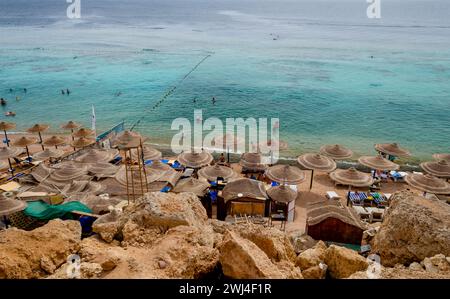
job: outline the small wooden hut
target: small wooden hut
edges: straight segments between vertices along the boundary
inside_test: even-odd
[[[243,178],[228,183],[222,192],[222,197],[218,204],[218,219],[220,220],[224,219],[227,215],[239,215],[256,216],[258,215],[267,217],[269,213],[270,203],[263,183],[259,181]]]
[[[307,219],[305,232],[314,239],[349,244],[355,244],[360,245],[365,228],[355,213],[348,207],[346,207],[338,203],[330,201],[321,201],[321,202],[310,204],[307,210]]]

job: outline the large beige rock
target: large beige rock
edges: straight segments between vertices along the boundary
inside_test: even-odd
[[[265,253],[256,245],[252,242],[239,236],[236,232],[229,231],[225,233],[223,241],[219,248],[220,254],[220,261],[224,275],[227,277],[237,279],[267,279],[286,278],[281,272],[271,261]]]
[[[398,263],[408,265],[413,262],[419,262],[426,258],[442,253],[446,256],[450,256],[450,205],[437,200],[429,199],[405,191],[394,194],[389,208],[385,215],[384,220],[372,243],[372,248],[373,252],[379,254],[381,258],[381,263],[385,266],[392,266]]]
[[[304,251],[315,246],[317,242],[317,241],[308,235],[303,233],[304,232],[293,231],[288,234],[288,236],[290,240],[296,254],[299,254]]]
[[[296,265],[300,267],[303,271],[309,268],[317,266],[321,263],[323,263],[325,259],[325,255],[327,248],[326,244],[322,241],[319,241],[314,247],[306,250],[299,254],[296,259]]]
[[[25,231],[14,228],[9,229],[0,232],[0,278],[40,278],[54,273],[61,265],[65,263],[69,255],[78,251],[81,238],[81,227],[78,221],[71,221],[53,220],[44,226],[31,231]]]
[[[120,230],[120,223],[119,221],[122,213],[116,210],[112,210],[111,212],[100,217],[93,223],[92,227],[94,232],[99,234],[102,239],[106,242],[110,243],[116,238],[121,237],[119,236]]]
[[[323,263],[319,263],[319,265],[311,267],[303,271],[302,270],[302,274],[303,278],[308,279],[325,279],[326,277],[327,270],[328,266],[327,265]]]
[[[294,263],[296,258],[296,255],[293,247],[289,239],[285,233],[276,228],[267,228],[260,225],[248,224],[247,225],[235,226],[233,230],[239,233],[240,236],[256,244],[269,258],[273,262],[288,261]]]
[[[351,275],[356,272],[366,270],[369,264],[365,258],[361,256],[356,252],[350,249],[334,245],[332,245],[326,250],[325,257],[325,262],[328,267],[328,272],[332,278],[340,279],[349,277]]]
[[[98,233],[104,241],[111,242],[115,239],[125,241],[125,246],[131,243],[135,245],[139,243],[146,244],[154,242],[157,238],[159,234],[163,234],[170,228],[182,225],[204,228],[208,223],[206,211],[196,195],[192,193],[181,193],[177,194],[173,193],[152,192],[144,195],[144,197],[126,207],[122,213],[114,211],[101,217],[94,222],[93,227],[94,232]]]

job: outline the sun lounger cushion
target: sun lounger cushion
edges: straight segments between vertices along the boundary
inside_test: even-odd
[[[341,197],[334,191],[327,191],[326,193],[326,197],[330,199],[338,199]]]

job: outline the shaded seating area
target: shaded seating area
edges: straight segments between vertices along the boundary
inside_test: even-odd
[[[219,194],[217,204],[217,218],[220,220],[225,220],[229,216],[241,216],[268,217],[270,209],[270,202],[263,183],[259,181],[244,178],[233,181],[227,184],[223,190]]]

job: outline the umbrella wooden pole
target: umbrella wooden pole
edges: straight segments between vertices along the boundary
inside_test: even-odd
[[[75,139],[73,135],[74,131],[72,128],[71,131],[72,141],[76,140]]]
[[[314,171],[312,168],[311,173],[310,187],[310,191],[312,189],[314,176]]]
[[[29,150],[27,145],[25,148],[26,148],[26,151],[28,159],[30,160],[31,157],[30,156]]]
[[[347,206],[349,206],[350,200],[351,185],[349,185],[347,196]]]
[[[44,146],[42,142],[43,142],[41,134],[41,132],[38,132],[40,143],[43,151],[44,150],[45,150]]]
[[[15,176],[14,175],[14,168],[13,168],[11,163],[10,158],[6,159],[8,160],[9,168],[9,169],[11,172],[11,177]]]
[[[7,146],[7,147],[11,146],[9,144],[9,142],[6,130],[4,130],[4,133]]]

